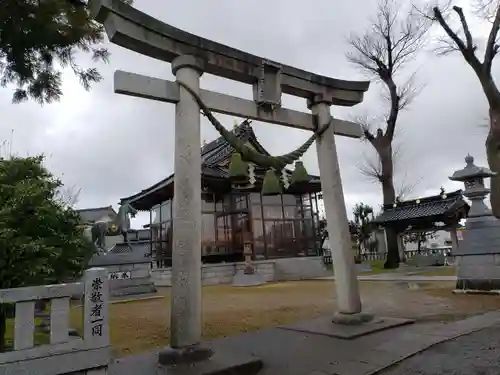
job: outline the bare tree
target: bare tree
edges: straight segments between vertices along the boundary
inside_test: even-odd
[[[404,162],[401,157],[402,145],[393,145],[393,152],[392,156],[393,164],[394,176],[393,180],[395,192],[396,200],[405,200],[422,181],[422,176],[415,178],[414,174],[410,177],[407,169],[399,170],[399,166],[404,165]],[[363,153],[363,157],[358,164],[357,167],[359,171],[369,182],[376,183],[381,183],[383,178],[382,171],[382,164],[378,153],[374,152],[375,153]]]
[[[70,186],[68,187],[63,185],[57,192],[57,196],[56,199],[64,206],[73,208],[78,202],[81,191],[81,188],[77,188],[76,185]]]
[[[415,74],[409,74],[407,79],[400,82],[400,77],[396,78],[410,60],[414,59],[423,45],[429,22],[410,6],[408,10],[403,9],[403,4],[398,4],[391,0],[381,0],[377,8],[377,14],[370,27],[362,34],[352,34],[349,40],[351,50],[347,55],[348,60],[370,76],[381,82],[384,89],[383,97],[388,103],[388,110],[383,119],[384,125],[378,127],[375,133],[371,130],[370,122],[362,123],[365,138],[374,148],[378,157],[368,165],[365,174],[372,175],[382,184],[383,204],[393,204],[396,199],[396,191],[394,185],[394,152],[393,143],[396,126],[400,112],[409,106],[420,91],[415,84]],[[397,268],[400,262],[398,247],[397,235],[392,229],[386,229],[388,256],[385,264],[385,268]]]
[[[495,172],[500,172],[500,92],[492,75],[492,63],[499,50],[498,39],[498,34],[500,27],[500,0],[472,0],[472,10],[474,15],[490,23],[491,25],[482,56],[472,34],[469,22],[462,8],[458,6],[449,7],[450,3],[440,6],[432,6],[424,10],[427,17],[436,22],[445,33],[445,37],[440,38],[441,44],[438,48],[438,54],[447,54],[456,51],[460,53],[476,75],[481,85],[489,105],[489,131],[485,143],[487,156],[490,169]],[[491,194],[490,198],[493,214],[500,219],[500,177],[493,177],[491,183]],[[453,19],[460,25],[454,30]]]

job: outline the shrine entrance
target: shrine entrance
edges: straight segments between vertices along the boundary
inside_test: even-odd
[[[120,1],[95,0],[89,3],[96,20],[103,24],[111,42],[150,57],[171,63],[172,71],[176,78],[176,82],[125,72],[115,72],[114,92],[175,104],[175,171],[173,209],[172,287],[170,337],[172,350],[159,353],[159,364],[166,364],[175,355],[182,355],[182,348],[189,348],[189,354],[194,351],[193,346],[203,355],[211,355],[200,347],[202,323],[201,274],[202,212],[202,187],[200,115],[200,109],[215,128],[237,152],[240,161],[253,163],[266,169],[264,183],[274,195],[281,193],[282,187],[289,188],[288,180],[292,181],[285,167],[293,163],[303,181],[309,177],[299,159],[315,141],[324,204],[332,247],[338,310],[332,320],[340,324],[364,323],[371,320],[369,315],[363,314],[359,289],[351,248],[349,229],[336,145],[335,134],[359,139],[363,133],[359,124],[333,118],[330,111],[331,105],[352,106],[361,103],[370,82],[342,80],[320,75],[253,55],[183,31],[162,22]],[[213,116],[212,112],[312,131],[308,140],[300,147],[284,155],[274,157],[251,150]],[[254,93],[253,101],[201,89],[200,76],[206,73],[251,85]],[[282,93],[302,98],[307,104],[310,114],[282,107]]]

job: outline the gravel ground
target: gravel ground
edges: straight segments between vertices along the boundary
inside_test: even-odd
[[[425,375],[496,375],[500,374],[500,325],[464,336],[451,341],[436,345],[422,353],[415,356],[390,369],[383,372],[382,375],[408,375],[412,374]]]
[[[304,281],[300,282],[270,283],[256,288],[237,288],[229,286],[203,287],[203,336],[206,340],[237,335],[246,332],[292,323],[299,320],[310,319],[335,311],[336,300],[334,290],[334,283],[330,281]],[[422,321],[456,320],[477,314],[500,309],[500,298],[488,296],[457,295],[450,293],[455,283],[413,283],[376,281],[359,283],[364,309],[379,316],[413,318]],[[120,357],[131,354],[135,354],[163,346],[168,342],[170,288],[160,289],[160,294],[164,295],[163,299],[125,303],[110,306],[110,321],[111,339],[114,355]],[[82,316],[74,314],[72,327],[77,328]]]

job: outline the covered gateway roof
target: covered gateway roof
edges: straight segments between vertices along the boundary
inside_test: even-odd
[[[444,222],[450,219],[457,221],[466,217],[470,207],[463,198],[461,190],[450,193],[441,193],[440,195],[418,198],[413,200],[397,202],[393,205],[384,205],[383,212],[373,222],[385,226],[392,225],[403,224],[415,225],[419,222],[442,221]]]
[[[215,140],[206,144],[201,148],[202,168],[202,176],[204,180],[225,180],[228,176],[228,162],[233,151],[233,149],[222,136]],[[126,202],[133,205],[137,210],[149,210],[154,206],[164,201],[173,195],[173,186],[174,176],[173,174],[144,190],[138,193],[120,200],[121,205]],[[233,132],[243,141],[247,142],[259,152],[270,155],[259,142],[249,122],[245,120],[239,125],[234,128]],[[321,188],[319,177],[311,175],[311,182],[316,186],[310,190],[320,192]],[[265,170],[256,167],[257,185],[262,180]]]

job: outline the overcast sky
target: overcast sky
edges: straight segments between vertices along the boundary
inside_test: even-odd
[[[81,88],[71,73],[66,74],[64,82],[64,97],[60,102],[42,107],[34,103],[11,105],[12,88],[0,89],[0,108],[2,115],[0,138],[11,142],[12,150],[22,155],[44,153],[48,156],[48,167],[69,186],[82,189],[77,206],[83,208],[116,205],[120,198],[131,195],[157,182],[173,172],[174,140],[174,105],[113,94],[113,72],[118,69],[173,80],[170,65],[140,55],[117,46],[109,45],[112,56],[109,64],[100,66],[104,79],[89,92]],[[176,27],[254,54],[321,74],[343,79],[365,79],[360,73],[346,61],[345,53],[349,48],[345,40],[351,31],[360,31],[367,27],[374,10],[366,0],[337,1],[317,0],[310,2],[291,0],[244,1],[224,0],[207,1],[203,0],[135,0],[136,7]],[[487,118],[487,106],[476,77],[459,55],[436,57],[430,49],[423,50],[420,57],[409,70],[419,69],[419,82],[427,86],[412,106],[399,120],[397,142],[402,145],[402,156],[398,170],[398,179],[405,175],[408,184],[420,181],[411,193],[411,197],[437,194],[441,185],[448,190],[460,189],[460,185],[447,180],[453,171],[464,166],[464,158],[468,152],[474,156],[478,165],[486,165],[484,146]],[[357,140],[336,137],[346,202],[349,213],[355,203],[362,202],[378,207],[381,203],[381,188],[362,177],[356,167],[371,148]],[[286,153],[309,137],[307,132],[273,125],[253,122],[253,126],[262,144],[273,154]],[[363,103],[353,108],[331,108],[335,116],[346,119],[357,113],[381,113],[384,103],[380,101],[378,87],[373,85]],[[251,99],[251,87],[204,74],[201,83],[203,88]],[[303,159],[310,173],[318,173],[315,146]],[[283,105],[307,112],[304,100],[285,96]],[[202,137],[208,141],[215,139],[216,133],[210,124],[203,122]],[[232,127],[234,119],[226,116],[218,116],[227,127]],[[136,226],[145,223],[150,215],[142,214],[135,222]],[[476,37],[484,37],[484,28],[475,27]],[[494,68],[496,76],[499,72],[498,64]]]

